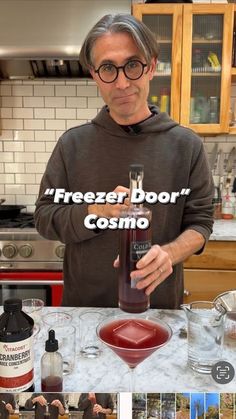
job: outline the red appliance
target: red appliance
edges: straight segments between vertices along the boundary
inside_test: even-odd
[[[23,298],[41,298],[47,306],[57,306],[61,305],[62,294],[63,290],[63,280],[62,269],[65,245],[58,241],[47,240],[41,237],[34,228],[33,217],[28,214],[22,214],[14,220],[0,220],[0,306],[8,298],[14,297]],[[24,221],[18,224],[19,218]]]

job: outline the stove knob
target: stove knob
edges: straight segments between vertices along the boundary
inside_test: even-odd
[[[4,256],[4,257],[9,258],[14,258],[12,257],[16,256],[17,252],[17,247],[13,244],[8,244],[3,247],[2,252]]]
[[[28,244],[24,245],[22,245],[19,249],[19,253],[21,257],[25,258],[29,258],[32,254],[33,250],[32,246]]]
[[[57,246],[55,250],[56,256],[60,258],[61,259],[65,258],[64,257],[65,250],[65,246],[64,245],[60,245],[58,246]]]

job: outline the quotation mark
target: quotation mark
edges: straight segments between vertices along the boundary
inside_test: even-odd
[[[180,195],[189,195],[190,194],[190,190],[188,187],[187,189],[183,188],[182,189],[180,193]]]
[[[45,192],[45,195],[49,195],[50,196],[54,195],[54,189],[53,188],[49,189],[51,188],[47,188]]]

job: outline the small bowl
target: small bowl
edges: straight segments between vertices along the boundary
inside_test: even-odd
[[[213,301],[219,303],[224,306],[227,311],[227,317],[231,319],[236,321],[236,290],[229,290],[231,291],[227,291],[217,296]]]

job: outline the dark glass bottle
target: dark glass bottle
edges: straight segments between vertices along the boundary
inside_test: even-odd
[[[22,311],[22,301],[19,299],[13,298],[5,301],[4,304],[4,312],[0,317],[0,354],[1,364],[0,387],[0,392],[9,391],[27,391],[34,392],[34,379],[33,356],[33,336],[32,338],[34,322],[32,318]]]
[[[147,219],[149,222],[149,227],[146,229],[140,229],[140,228],[120,230],[119,255],[120,262],[119,271],[119,307],[124,311],[134,313],[145,312],[149,307],[149,297],[145,294],[145,290],[140,290],[136,288],[137,281],[131,280],[130,275],[131,271],[136,270],[136,264],[147,252],[151,247],[151,229],[150,225],[151,217],[151,211],[143,206],[142,204],[131,204],[126,212],[122,214],[122,217],[131,217],[136,219],[143,218]],[[143,165],[135,165],[131,165],[129,174],[130,180],[130,197],[134,189],[142,190],[143,186],[142,186],[144,171],[143,173]]]

